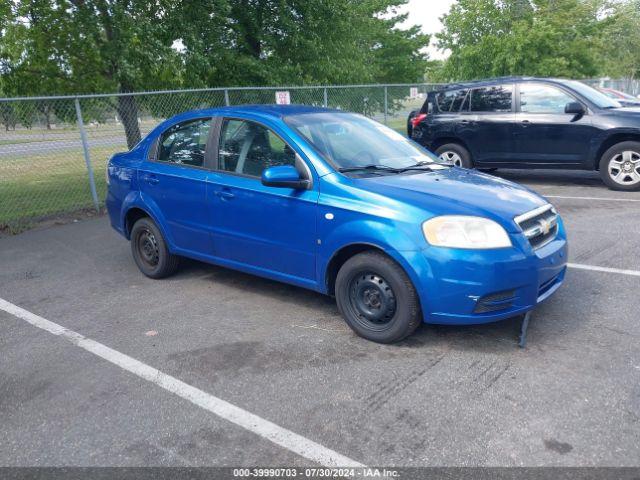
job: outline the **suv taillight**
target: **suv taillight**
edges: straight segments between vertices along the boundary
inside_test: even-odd
[[[415,128],[427,117],[427,114],[425,113],[419,113],[419,114],[412,118],[411,121],[412,127]]]

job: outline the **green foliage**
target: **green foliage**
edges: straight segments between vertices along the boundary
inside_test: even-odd
[[[419,50],[429,43],[429,37],[414,30],[399,30],[394,27],[405,17],[397,14],[397,7],[407,0],[204,0],[186,1],[176,11],[181,16],[171,23],[179,30],[174,36],[181,39],[185,47],[185,84],[190,86],[275,85],[349,83],[360,83],[391,80],[416,81],[422,77],[426,60]],[[203,10],[211,15],[202,15]],[[384,12],[390,13],[382,18]]]
[[[640,0],[629,0],[631,1],[613,2],[609,7],[609,16],[604,29],[602,47],[603,70],[606,75],[615,78],[621,77],[628,78],[640,78]]]
[[[606,27],[612,20],[604,13],[604,3],[597,0],[459,0],[443,18],[444,31],[438,35],[438,47],[451,50],[451,55],[440,70],[435,72],[439,80],[459,80],[508,75],[557,76],[579,78],[595,76],[603,72],[602,49],[602,37]]]

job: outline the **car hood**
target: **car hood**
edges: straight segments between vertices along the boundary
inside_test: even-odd
[[[544,198],[525,187],[503,179],[473,171],[454,167],[435,171],[415,174],[406,174],[372,177],[358,180],[359,187],[372,192],[390,197],[437,215],[451,214],[458,215],[478,215],[496,220],[511,231],[515,230],[514,217],[549,203]]]

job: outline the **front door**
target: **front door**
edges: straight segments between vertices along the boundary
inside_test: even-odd
[[[311,175],[307,167],[288,144],[270,129],[258,123],[240,119],[224,119],[220,130],[218,156],[218,169],[210,175],[213,198],[212,218],[214,251],[216,255],[239,266],[246,266],[284,275],[303,283],[315,281],[316,235],[316,223],[318,192],[315,186],[308,190],[300,190],[264,186],[261,182],[262,171],[271,166],[293,164],[307,175]]]
[[[575,167],[583,164],[589,156],[591,141],[597,133],[593,127],[589,115],[578,116],[565,113],[565,107],[568,103],[578,101],[567,92],[557,87],[540,83],[527,82],[519,85],[519,108],[516,115],[515,148],[515,158],[520,162],[532,165],[539,165]]]
[[[164,218],[164,225],[171,242],[179,249],[200,254],[211,254],[211,240],[209,232],[210,218],[207,200],[207,179],[209,174],[205,160],[210,157],[209,143],[212,118],[203,118],[183,122],[173,125],[161,134],[156,145],[139,170],[138,177],[142,194],[150,204],[154,204]]]

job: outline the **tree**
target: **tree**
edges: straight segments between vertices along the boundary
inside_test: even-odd
[[[172,40],[164,20],[173,6],[169,1],[118,0],[36,0],[15,3],[8,43],[12,43],[10,59],[6,80],[15,94],[44,95],[108,91],[127,92],[180,85],[181,63],[177,52],[171,48]],[[137,105],[133,96],[119,96],[115,106],[124,126],[128,145],[130,148],[140,140]]]
[[[396,25],[406,17],[397,13],[397,8],[407,0],[238,0],[234,1],[212,0],[185,1],[177,11],[181,17],[174,22],[185,47],[186,83],[194,86],[229,85],[272,85],[354,83],[382,81],[418,81],[424,73],[426,57],[419,51],[429,43],[429,37],[420,33],[417,29],[399,30]],[[209,12],[203,16],[197,12]]]
[[[629,1],[615,1],[610,6],[609,14],[604,31],[601,53],[603,64],[603,73],[613,78],[622,77],[632,79],[640,77],[640,0],[631,0]]]
[[[604,20],[601,16],[603,4],[597,0],[459,0],[443,18],[444,30],[438,37],[438,47],[452,51],[440,73],[442,80],[456,79],[460,80],[494,76],[517,75],[560,76],[582,78],[598,74],[601,68],[598,52]]]

